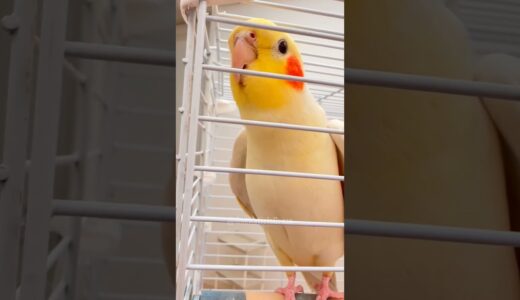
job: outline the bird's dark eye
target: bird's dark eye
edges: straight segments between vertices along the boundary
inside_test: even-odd
[[[286,54],[288,49],[288,46],[286,41],[282,39],[278,43],[278,51],[283,54]]]

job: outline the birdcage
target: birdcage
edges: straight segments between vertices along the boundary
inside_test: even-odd
[[[287,225],[343,227],[342,223],[327,223],[296,221],[251,220],[243,213],[230,190],[227,177],[230,172],[311,178],[318,180],[343,180],[343,176],[333,176],[266,170],[232,169],[229,165],[233,143],[240,129],[245,125],[284,128],[342,134],[344,130],[335,130],[277,123],[270,123],[240,119],[229,85],[230,74],[238,71],[230,68],[230,58],[227,41],[233,27],[243,25],[286,32],[292,35],[301,52],[306,76],[298,80],[305,82],[318,103],[325,109],[328,118],[343,120],[344,92],[344,64],[343,1],[298,1],[279,3],[271,1],[252,1],[247,4],[213,7],[206,13],[206,3],[202,1],[197,12],[193,11],[188,15],[184,80],[182,104],[179,110],[182,114],[180,132],[176,197],[177,217],[177,299],[187,299],[194,295],[210,296],[209,291],[229,293],[245,291],[272,292],[286,282],[284,271],[295,270],[326,270],[338,272],[338,286],[343,286],[343,259],[339,260],[335,267],[280,267],[267,242],[259,224],[283,224]],[[251,24],[246,21],[254,16],[272,20],[278,27]],[[239,72],[251,75],[282,79],[288,76],[243,70]],[[230,300],[233,294],[225,294]]]

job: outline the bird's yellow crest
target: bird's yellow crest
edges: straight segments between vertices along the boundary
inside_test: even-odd
[[[299,51],[293,39],[287,33],[244,26],[239,26],[234,29],[229,36],[228,43],[233,67],[254,71],[267,72],[284,75],[303,76],[303,66]],[[280,108],[296,95],[304,90],[304,82],[291,81],[247,75],[233,74],[230,77],[233,96],[240,109],[247,108],[258,110],[267,110]],[[252,23],[274,26],[277,26],[272,22],[268,20],[255,18],[248,21]]]

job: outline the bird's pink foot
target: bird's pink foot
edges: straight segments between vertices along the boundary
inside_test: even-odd
[[[295,281],[296,275],[290,275],[288,279],[288,283],[286,287],[277,289],[276,292],[281,294],[284,296],[284,300],[295,300],[296,293],[303,293],[303,288],[301,285],[295,286]]]
[[[344,293],[340,293],[338,292],[332,291],[329,286],[329,282],[331,278],[327,276],[323,276],[322,279],[322,283],[316,285],[317,295],[316,300],[326,300],[330,298],[335,299],[344,299]]]

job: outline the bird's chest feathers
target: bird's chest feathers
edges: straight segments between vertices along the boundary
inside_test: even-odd
[[[247,163],[256,168],[302,172],[321,169],[314,166],[316,159],[333,161],[335,152],[334,144],[329,134],[323,133],[275,128],[247,126]],[[282,108],[263,112],[246,110],[241,110],[242,118],[262,121],[295,124],[321,127],[325,125],[326,119],[320,108],[309,97],[300,97]]]
[[[279,130],[266,131],[266,135],[260,134],[254,134],[248,135],[247,166],[251,168],[286,171],[301,172],[310,172],[325,173],[336,172],[337,160],[333,143],[329,135],[321,133],[294,131],[296,130]]]
[[[323,216],[316,213],[338,204],[337,201],[341,202],[342,197],[340,184],[336,181],[312,179],[293,177],[246,175],[246,184],[254,209],[258,216],[267,218],[276,217],[286,219],[322,220]],[[304,134],[287,131],[263,140],[257,139],[252,139],[248,135],[248,143],[246,168],[257,169],[296,172],[321,174],[338,175],[338,165],[335,147],[329,135],[325,134],[305,132]],[[331,209],[331,215],[327,215],[325,219],[341,219],[336,210]],[[313,203],[312,206],[295,210],[294,207],[299,207],[305,203]]]

